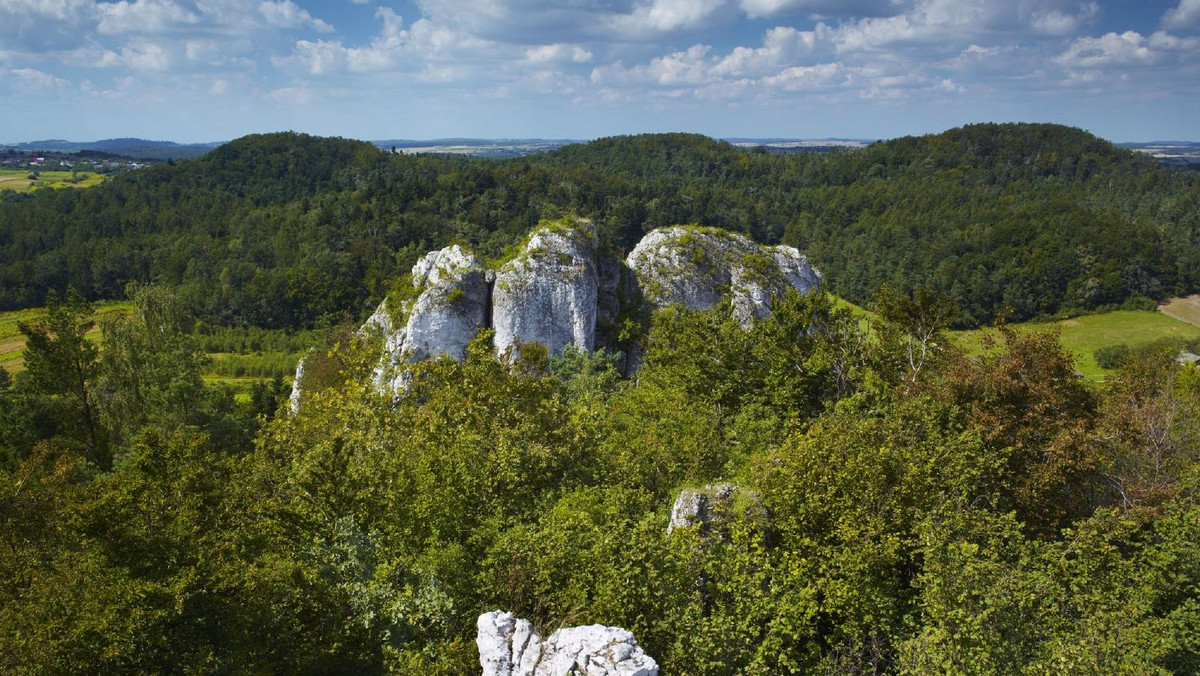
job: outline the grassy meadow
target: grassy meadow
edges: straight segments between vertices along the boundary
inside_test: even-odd
[[[0,169],[0,191],[11,189],[18,192],[28,192],[42,188],[88,188],[99,184],[104,180],[105,176],[92,172],[52,171],[39,171],[37,179],[30,179],[31,171],[24,169]]]
[[[1090,380],[1103,380],[1106,370],[1097,365],[1093,352],[1102,347],[1124,344],[1131,348],[1164,339],[1200,340],[1200,327],[1161,312],[1147,311],[1117,311],[1050,322],[1028,322],[1011,325],[1018,331],[1050,330],[1059,332],[1062,344],[1076,359],[1076,368]],[[998,339],[999,333],[995,328],[951,332],[951,339],[958,345],[971,352],[982,352],[984,335],[990,335]],[[1196,316],[1200,319],[1200,311]]]
[[[217,336],[210,333],[197,336],[198,342],[209,358],[203,377],[208,385],[231,388],[240,395],[247,395],[254,383],[273,378],[277,375],[289,380],[301,355],[316,340],[310,332],[271,331],[260,329],[216,329]],[[44,307],[0,313],[0,366],[14,375],[23,371],[25,339],[18,329],[18,322],[35,323],[46,315]],[[96,324],[87,335],[88,340],[100,341],[102,336],[101,326],[106,318],[133,311],[133,304],[129,302],[106,302],[97,304],[93,318]]]
[[[0,367],[6,368],[12,375],[24,370],[23,354],[25,345],[25,339],[18,329],[19,321],[28,324],[35,323],[47,315],[45,308],[34,308],[22,310],[0,313]],[[134,305],[129,302],[106,302],[97,304],[94,316],[95,326],[85,335],[89,340],[99,341],[102,334],[100,327],[104,320],[117,314],[124,314],[132,311]]]

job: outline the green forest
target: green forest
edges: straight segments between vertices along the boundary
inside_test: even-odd
[[[1148,307],[1150,302],[1200,289],[1200,174],[1166,167],[1079,130],[1054,125],[988,124],[878,143],[858,151],[779,154],[738,148],[702,136],[675,134],[617,137],[506,161],[391,154],[361,142],[286,134],[249,136],[222,146],[197,160],[158,165],[124,175],[88,191],[42,191],[34,196],[0,193],[0,311],[41,306],[49,289],[61,295],[71,286],[90,300],[121,299],[127,282],[171,285],[194,315],[213,324],[270,328],[326,326],[347,316],[362,319],[421,254],[458,241],[496,258],[540,221],[573,214],[594,220],[613,249],[627,251],[650,229],[677,224],[697,224],[746,233],[763,244],[787,243],[806,253],[840,297],[865,305],[884,284],[910,289],[928,285],[954,298],[962,309],[959,327],[986,325],[1008,307],[1014,320],[1108,309]]]
[[[1012,331],[1007,320],[1131,307],[1200,289],[1192,237],[1200,222],[1200,175],[1159,166],[1077,130],[1039,125],[979,125],[849,152],[769,154],[683,134],[616,138],[504,162],[392,155],[361,143],[288,134],[247,137],[193,160],[136,171],[87,190],[4,195],[0,208],[0,289],[4,309],[46,305],[45,318],[22,324],[25,370],[13,376],[0,367],[0,672],[18,674],[477,674],[476,616],[502,608],[543,630],[595,623],[628,628],[666,676],[738,674],[1200,674],[1200,372],[1167,343],[1128,349],[1101,384],[1084,380],[1052,331]],[[618,375],[616,354],[524,346],[498,358],[484,329],[461,362],[446,357],[409,364],[401,397],[374,386],[381,339],[353,329],[423,252],[456,241],[497,259],[542,219],[572,213],[592,218],[606,243],[620,251],[657,226],[699,222],[801,247],[825,275],[829,290],[873,310],[856,313],[825,291],[784,296],[748,331],[725,311],[658,310],[643,327],[643,367],[629,380]],[[206,352],[311,327],[328,369],[294,414],[281,381],[261,381],[247,399],[202,381]],[[736,485],[705,525],[668,531],[669,512],[680,490]],[[951,326],[999,325],[969,354],[946,337]],[[128,298],[133,310],[102,317],[102,342],[92,342],[94,300]]]

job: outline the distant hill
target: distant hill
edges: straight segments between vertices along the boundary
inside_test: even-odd
[[[222,144],[222,142],[195,144],[181,144],[169,141],[158,141],[135,138],[119,138],[87,142],[76,142],[59,139],[52,139],[0,145],[0,149],[11,148],[24,152],[48,151],[61,152],[101,151],[131,158],[148,160],[189,159],[198,157]]]

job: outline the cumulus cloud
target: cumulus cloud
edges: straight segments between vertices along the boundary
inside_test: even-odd
[[[802,31],[789,27],[775,27],[766,32],[762,47],[736,47],[714,65],[714,72],[722,75],[743,76],[760,75],[796,61],[811,54],[816,50],[818,37],[815,31]]]
[[[1074,41],[1066,51],[1054,60],[1060,65],[1073,68],[1090,68],[1115,65],[1150,65],[1157,61],[1159,56],[1150,46],[1147,39],[1136,31],[1127,31],[1120,34],[1113,32],[1097,38],[1087,37]]]
[[[96,4],[97,30],[101,35],[112,35],[126,33],[154,33],[181,26],[190,26],[199,23],[201,19],[199,15],[170,0],[121,0],[117,2]]]
[[[33,68],[11,69],[11,74],[15,77],[20,86],[27,90],[52,90],[64,88],[70,85],[67,80]]]
[[[752,18],[774,17],[782,15],[799,13],[831,17],[845,17],[884,16],[893,15],[901,11],[904,3],[900,0],[740,0],[739,6],[746,15]]]
[[[1096,17],[1099,13],[1099,5],[1094,2],[1081,4],[1075,11],[1064,11],[1057,9],[1051,9],[1044,11],[1035,11],[1030,14],[1030,26],[1037,33],[1050,36],[1064,36],[1076,33]]]
[[[1165,28],[1179,30],[1200,27],[1200,0],[1181,0],[1179,5],[1167,11],[1162,18],[1162,24]]]
[[[259,4],[258,10],[265,19],[268,25],[281,28],[309,27],[320,32],[333,32],[333,27],[323,20],[313,17],[308,11],[301,8],[290,0],[283,0],[277,1],[265,0]]]
[[[631,35],[667,32],[698,27],[725,4],[725,0],[651,0],[637,4],[630,13],[611,15],[606,22],[617,33]]]
[[[316,76],[345,72],[358,73],[393,70],[422,71],[427,79],[436,80],[456,79],[467,71],[454,61],[482,61],[485,57],[497,55],[497,50],[492,43],[439,26],[427,19],[419,19],[406,29],[402,17],[384,6],[376,11],[376,17],[382,24],[380,31],[368,44],[361,46],[347,46],[341,41],[297,41],[291,55],[272,57],[272,64],[284,69],[297,70]]]
[[[786,91],[810,91],[827,89],[838,86],[849,86],[857,76],[864,75],[864,70],[860,68],[849,68],[841,63],[826,63],[809,66],[796,66],[784,69],[777,74],[763,78],[762,83],[770,87]]]
[[[573,44],[556,43],[554,44],[533,46],[525,49],[526,60],[532,63],[553,63],[564,62],[585,63],[591,61],[594,57],[593,53],[579,45]]]
[[[654,58],[648,64],[627,68],[619,63],[594,69],[591,77],[592,81],[599,84],[628,86],[651,84],[661,86],[693,85],[708,82],[711,77],[712,62],[707,58],[711,47],[704,45],[695,45],[685,50]]]

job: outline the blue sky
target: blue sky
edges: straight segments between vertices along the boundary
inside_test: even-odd
[[[195,142],[284,129],[365,139],[471,137],[585,138],[652,131],[695,131],[715,136],[884,138],[931,132],[977,121],[1043,121],[1076,125],[1115,141],[1200,140],[1200,0],[421,0],[0,0],[0,143],[55,138],[82,140],[127,136]]]

